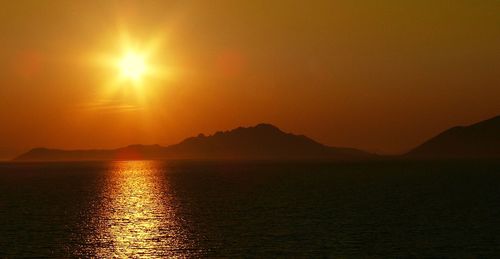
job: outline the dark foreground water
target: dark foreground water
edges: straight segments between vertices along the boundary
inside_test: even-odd
[[[500,161],[324,163],[216,162],[168,162],[138,161],[103,163],[66,163],[0,164],[0,257],[46,256],[51,257],[159,257],[171,256],[190,257],[226,256],[231,257],[441,257],[500,257]]]

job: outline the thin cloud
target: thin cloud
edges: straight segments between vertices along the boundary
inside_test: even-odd
[[[128,104],[124,104],[116,100],[105,99],[97,101],[88,103],[81,105],[80,106],[81,109],[89,111],[115,112],[130,112],[134,111],[143,110],[143,108],[139,106],[135,105]]]

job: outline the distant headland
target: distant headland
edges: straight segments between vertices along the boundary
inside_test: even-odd
[[[468,126],[459,126],[453,127],[435,136],[409,152],[405,156],[409,157],[430,158],[500,158],[500,115]]]

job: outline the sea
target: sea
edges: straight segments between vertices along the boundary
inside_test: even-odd
[[[59,258],[103,258],[118,257],[147,258],[164,257],[198,258],[202,257],[257,258],[291,257],[296,258],[500,258],[500,160],[492,160],[326,162],[310,161],[183,161],[54,162],[26,163],[8,162],[0,163],[0,258],[36,257]]]

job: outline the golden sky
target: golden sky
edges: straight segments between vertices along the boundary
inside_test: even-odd
[[[97,1],[36,0],[32,1],[3,1],[0,5],[0,150],[21,150],[39,146],[62,148],[112,148],[135,143],[150,144],[173,144],[189,136],[265,122],[274,124],[286,131],[307,135],[327,145],[353,147],[385,153],[395,153],[405,151],[442,130],[458,124],[468,124],[500,114],[500,6],[497,0],[468,1],[421,0],[417,1],[384,0],[348,1],[233,1]],[[149,51],[148,66],[159,73],[144,76],[139,84],[120,79],[120,72],[114,67],[101,64],[100,59],[119,60],[124,54],[125,40],[129,47],[141,52]]]

